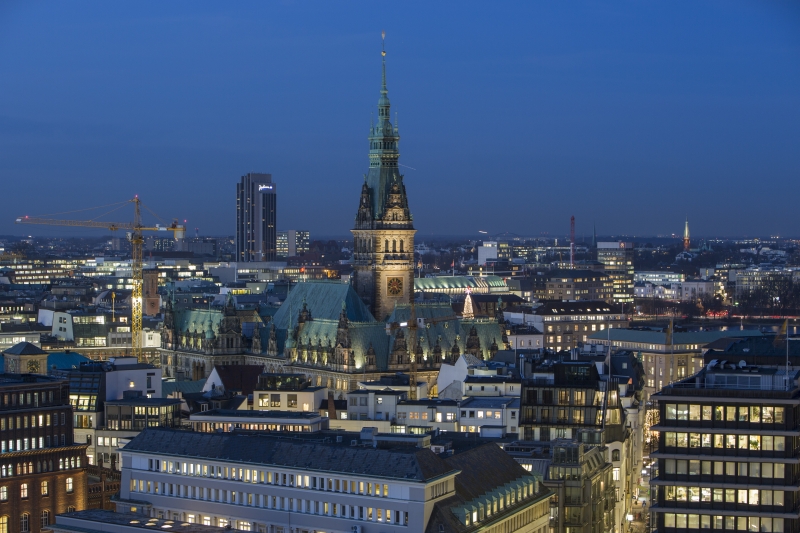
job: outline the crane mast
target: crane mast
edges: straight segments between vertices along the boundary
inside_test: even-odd
[[[142,257],[143,255],[143,242],[140,206],[140,201],[138,196],[133,199],[134,205],[134,229],[129,235],[132,251],[132,297],[131,301],[132,321],[132,354],[136,357],[138,361],[142,361],[142,341],[141,337],[142,325],[142,299],[143,271]]]
[[[131,352],[141,362],[143,358],[142,352],[143,264],[143,246],[144,242],[143,231],[168,231],[172,232],[176,240],[185,236],[185,225],[178,224],[176,219],[170,226],[157,225],[153,227],[147,227],[142,224],[141,211],[141,201],[136,195],[130,202],[134,204],[134,222],[105,222],[93,220],[63,220],[38,217],[23,216],[16,219],[17,224],[35,224],[105,229],[110,231],[127,230],[127,237],[131,244],[132,252],[131,258],[132,280],[131,319]]]

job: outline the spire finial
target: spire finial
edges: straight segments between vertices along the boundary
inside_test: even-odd
[[[383,59],[382,60],[382,93],[385,94],[387,93],[386,74],[385,59],[386,55],[385,46],[385,38],[386,32],[382,30],[382,49],[381,54]]]

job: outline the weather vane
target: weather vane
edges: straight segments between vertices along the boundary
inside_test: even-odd
[[[385,49],[385,36],[386,34],[385,30],[383,30],[381,36],[382,34],[382,55],[384,58],[386,54]]]

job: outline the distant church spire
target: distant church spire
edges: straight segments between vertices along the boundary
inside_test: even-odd
[[[593,234],[591,246],[592,248],[596,248],[597,246],[597,237],[596,228],[596,224],[597,223],[593,224]]]
[[[683,237],[683,243],[684,249],[685,251],[689,251],[690,247],[690,236],[688,216],[687,217],[685,223],[685,227]]]

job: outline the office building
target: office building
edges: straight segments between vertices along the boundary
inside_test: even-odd
[[[604,264],[604,272],[613,280],[613,302],[621,304],[632,304],[634,293],[634,244],[630,242],[618,242],[597,242],[597,261]]]
[[[37,533],[51,524],[56,514],[85,509],[87,503],[86,445],[73,443],[72,410],[68,400],[69,385],[61,380],[33,374],[1,374],[0,379],[0,531],[11,533]]]
[[[547,273],[546,300],[573,301],[583,301],[587,300],[602,301],[613,303],[614,286],[613,281],[606,273],[588,270],[561,269]]]
[[[123,399],[106,401],[103,405],[104,425],[95,429],[93,441],[86,441],[93,445],[93,453],[98,465],[107,466],[114,470],[119,470],[120,465],[118,449],[122,442],[134,437],[147,428],[156,427],[181,428],[181,408],[182,400],[175,398],[149,398],[136,391],[130,393],[124,392]]]
[[[140,410],[151,406],[158,410],[159,415],[148,418],[151,422],[164,413],[159,410],[157,405],[145,405],[141,402],[151,398],[162,398],[162,370],[151,365],[140,363],[133,357],[118,357],[106,362],[96,362],[82,363],[76,368],[52,371],[52,375],[66,380],[69,384],[69,401],[74,410],[74,438],[76,442],[85,443],[89,446],[86,451],[88,464],[108,467],[112,465],[114,447],[105,445],[105,441],[98,441],[100,437],[116,438],[117,434],[107,434],[103,433],[111,422],[105,419],[106,413],[105,402],[117,400],[137,401],[138,420],[146,421]],[[109,429],[133,429],[123,425]],[[119,413],[111,409],[110,414]]]
[[[760,338],[764,335],[758,330],[701,331],[689,332],[675,332],[671,335],[665,330],[661,331],[655,330],[614,328],[609,331],[598,332],[589,336],[587,344],[594,347],[611,345],[612,350],[621,349],[634,351],[641,355],[641,360],[644,366],[646,377],[644,391],[646,399],[674,381],[681,380],[699,371],[703,366],[702,352],[708,344],[728,338],[733,339]]]
[[[295,257],[309,252],[310,244],[310,232],[299,230],[288,230],[277,232],[277,257],[282,258]]]
[[[605,331],[610,328],[622,328],[627,326],[628,322],[619,304],[610,304],[603,301],[581,301],[577,302],[547,302],[535,309],[533,314],[524,316],[526,323],[532,325],[544,334],[544,347],[549,350],[556,351],[572,349],[585,342],[593,333]]]
[[[725,361],[713,361],[695,375],[667,386],[652,397],[658,402],[659,422],[654,428],[659,432],[658,451],[650,456],[658,460],[658,473],[651,481],[653,525],[659,532],[678,533],[714,530],[786,533],[799,531],[800,479],[798,441],[800,433],[798,371],[781,367],[765,367]]]
[[[597,438],[602,436],[602,432],[588,432],[584,430],[582,435],[576,434],[575,438],[569,439],[564,438],[555,440],[550,447],[550,463],[544,484],[556,493],[551,510],[550,530],[554,533],[596,533],[621,532],[618,524],[615,528],[615,513],[622,505],[615,494],[612,465],[606,458],[607,450]],[[592,444],[585,443],[580,440],[584,435],[589,438]]]
[[[271,174],[257,173],[247,173],[237,184],[237,215],[236,238],[236,253],[237,261],[275,261],[277,257],[277,223],[276,206],[277,200],[276,185],[272,180]]]
[[[325,442],[320,436],[295,434],[290,438],[278,435],[243,433],[202,433],[154,429],[141,433],[122,449],[123,465],[122,487],[116,510],[127,513],[132,508],[152,518],[237,528],[248,531],[269,532],[289,531],[438,532],[477,531],[489,526],[500,531],[536,531],[547,527],[550,491],[494,443],[473,448],[444,459],[427,448],[390,444],[394,441],[425,442],[415,437],[388,435],[377,448],[372,434],[338,442]]]
[[[635,483],[637,470],[641,470],[641,448],[637,441],[641,439],[644,419],[644,404],[642,400],[643,373],[641,365],[630,352],[607,358],[592,356],[564,362],[544,361],[533,367],[529,377],[523,380],[519,433],[521,440],[538,441],[545,445],[558,445],[558,439],[576,440],[593,435],[590,440],[601,440],[608,451],[608,461],[612,476],[605,486],[613,492],[613,499],[618,503],[609,522],[616,533],[623,533],[632,498],[636,494]],[[577,462],[582,453],[576,455],[571,462]],[[575,517],[585,520],[587,515]]]

